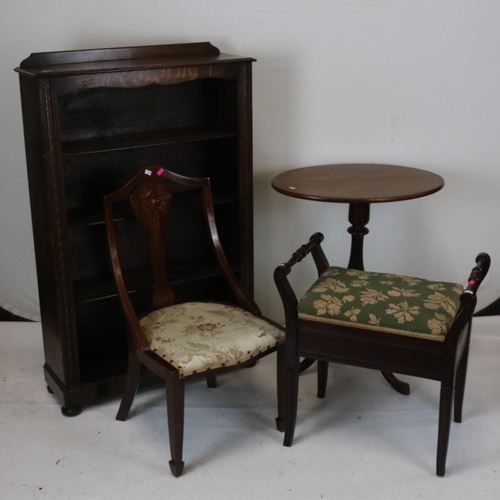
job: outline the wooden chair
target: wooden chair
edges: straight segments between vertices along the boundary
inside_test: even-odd
[[[328,362],[333,362],[441,381],[437,456],[437,475],[444,476],[454,393],[454,420],[461,423],[472,317],[477,300],[476,292],[487,273],[490,265],[490,257],[484,253],[479,254],[465,290],[458,284],[432,281],[390,274],[374,273],[330,266],[321,248],[323,234],[317,233],[291,257],[288,262],[277,267],[274,274],[276,284],[284,305],[286,320],[285,360],[280,377],[285,379],[285,418],[277,417],[277,429],[285,432],[284,446],[292,446],[296,422],[300,357],[318,360],[318,397],[325,397]],[[294,265],[310,253],[314,259],[319,277],[299,301],[286,278]]]
[[[173,475],[177,477],[182,474],[184,463],[182,459],[184,416],[184,380],[205,376],[209,387],[215,387],[217,374],[254,364],[257,359],[277,350],[282,360],[284,336],[283,328],[262,316],[258,306],[240,284],[231,269],[220,243],[216,225],[209,178],[187,178],[155,166],[141,169],[127,184],[117,191],[104,197],[108,240],[114,274],[119,296],[128,324],[129,360],[125,386],[117,420],[124,421],[127,417],[139,384],[142,364],[165,381],[171,457],[169,464]],[[175,194],[185,194],[187,188],[199,191],[210,242],[221,270],[238,306],[211,302],[190,302],[177,304],[166,274],[166,248],[165,235],[170,206]],[[148,314],[138,317],[128,296],[117,246],[113,207],[127,199],[144,233],[151,259],[154,282],[151,310]],[[277,411],[282,414],[282,404]]]

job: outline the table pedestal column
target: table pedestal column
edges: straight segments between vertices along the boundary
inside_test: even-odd
[[[348,267],[351,269],[364,270],[363,255],[363,244],[364,236],[370,231],[365,227],[370,218],[370,203],[350,203],[349,208],[348,220],[353,225],[347,229],[352,236],[350,257]]]
[[[348,219],[352,225],[347,230],[352,236],[350,257],[348,267],[349,269],[364,270],[363,255],[363,245],[364,237],[369,231],[366,227],[370,218],[370,203],[350,203]],[[381,373],[388,383],[398,392],[404,395],[409,395],[410,391],[410,387],[408,383],[401,381],[395,377],[394,373],[381,371]]]

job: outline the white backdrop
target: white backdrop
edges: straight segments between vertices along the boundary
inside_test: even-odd
[[[350,241],[347,231],[347,206],[322,204],[287,198],[273,191],[269,184],[274,175],[286,169],[310,165],[343,162],[385,162],[432,170],[445,178],[445,189],[427,198],[391,204],[373,205],[365,249],[366,269],[417,274],[431,278],[464,282],[479,250],[490,252],[493,262],[490,277],[481,290],[480,307],[500,297],[499,205],[500,119],[500,2],[493,0],[189,0],[179,1],[139,0],[18,0],[0,4],[1,73],[0,78],[0,306],[35,320],[39,313],[17,73],[12,70],[32,52],[202,41],[210,41],[224,52],[255,57],[254,82],[255,281],[256,297],[266,315],[281,320],[283,316],[271,272],[317,229],[326,233],[325,249],[332,263],[347,264]],[[297,287],[312,278],[312,265],[308,264],[293,277]]]

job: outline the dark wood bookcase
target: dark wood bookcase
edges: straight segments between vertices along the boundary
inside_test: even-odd
[[[200,43],[41,53],[34,53],[15,68],[19,74],[45,356],[44,372],[48,387],[61,401],[64,415],[78,414],[82,406],[121,392],[127,360],[126,325],[117,297],[108,254],[103,213],[103,195],[120,187],[140,168],[149,165],[158,165],[187,176],[207,176],[211,178],[220,235],[231,265],[246,288],[253,294],[252,119],[251,58],[223,54],[209,42]],[[202,228],[200,203],[187,192],[178,194],[179,200],[172,210],[168,246],[168,273],[178,300],[233,300],[212,258],[211,250],[198,236]],[[140,313],[151,291],[151,271],[146,266],[146,250],[135,236],[140,229],[125,208],[117,216],[117,236],[128,243],[125,271],[130,298]]]

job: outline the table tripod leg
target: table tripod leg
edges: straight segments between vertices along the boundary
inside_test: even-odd
[[[301,373],[306,370],[311,366],[313,365],[316,360],[314,359],[306,358],[302,360],[299,365],[299,373]]]
[[[398,379],[393,373],[389,372],[382,371],[381,373],[387,382],[399,393],[403,395],[410,395],[410,388],[409,384]]]

